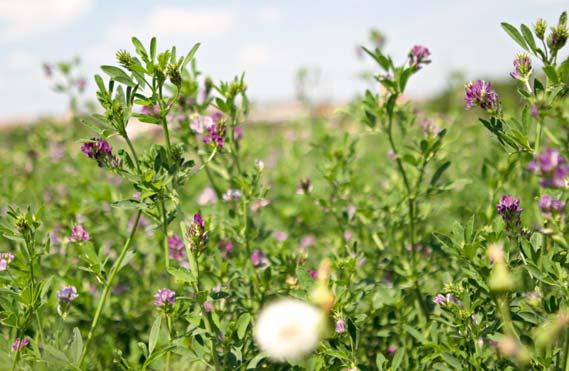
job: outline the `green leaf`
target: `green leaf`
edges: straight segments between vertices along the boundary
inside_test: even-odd
[[[135,255],[135,253],[133,250],[129,250],[126,254],[119,267],[118,268],[117,272],[118,272],[124,268],[132,259]]]
[[[401,364],[405,353],[405,349],[401,347],[396,352],[393,358],[390,369],[395,370],[399,369],[399,368]]]
[[[172,268],[172,267],[168,269],[169,273],[174,276],[175,280],[178,281],[187,283],[191,284],[195,282],[195,278],[191,271],[187,269],[183,268]]]
[[[523,23],[520,27],[522,33],[525,41],[530,49],[534,52],[536,51],[537,47],[532,33],[530,29],[524,24]]]
[[[259,362],[265,358],[266,358],[266,354],[264,353],[260,353],[252,359],[248,364],[247,366],[247,370],[256,370],[259,363]]]
[[[251,319],[251,315],[248,313],[244,313],[238,318],[236,326],[237,328],[237,334],[239,339],[242,340],[244,337],[249,324]]]
[[[543,67],[543,70],[547,77],[549,81],[550,81],[554,84],[557,84],[559,81],[558,77],[557,72],[554,66],[550,65],[548,65]]]
[[[528,47],[521,33],[513,26],[505,22],[502,22],[501,25],[502,27],[511,38],[518,43],[521,47],[527,51],[529,51]]]
[[[152,355],[157,343],[160,330],[162,317],[158,316],[154,322],[151,329],[149,339],[149,344],[148,346],[149,354]]]
[[[436,184],[440,178],[449,167],[451,163],[451,161],[447,161],[445,162],[439,166],[433,175],[431,179],[430,184],[432,186]]]
[[[384,367],[384,365],[387,361],[386,357],[381,353],[378,353],[376,356],[376,366],[378,369],[378,371],[382,371]]]
[[[183,70],[186,66],[192,59],[199,48],[201,44],[200,43],[196,43],[188,53],[184,59],[184,60],[181,66],[181,70]]]
[[[150,59],[153,61],[156,55],[156,37],[152,37],[150,45]]]
[[[73,330],[73,339],[70,347],[71,351],[71,357],[74,363],[78,365],[83,349],[83,342],[82,337],[80,331],[76,326]]]
[[[122,83],[133,88],[137,86],[137,84],[133,82],[127,73],[120,68],[115,66],[102,65],[101,69],[114,80],[118,82]]]

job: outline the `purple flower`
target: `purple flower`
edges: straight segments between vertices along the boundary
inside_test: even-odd
[[[527,53],[521,53],[516,56],[513,63],[515,70],[509,74],[514,79],[522,81],[527,81],[532,71],[532,63],[530,58]]]
[[[212,302],[210,301],[206,301],[203,303],[203,307],[206,312],[212,312],[214,310],[214,306]]]
[[[389,345],[387,349],[387,352],[389,356],[393,356],[396,352],[397,351],[397,347],[394,345]]]
[[[66,304],[70,303],[75,300],[78,296],[77,289],[73,286],[67,286],[60,289],[57,293],[57,297],[60,303],[62,304]]]
[[[173,291],[166,288],[165,288],[158,290],[158,291],[154,296],[154,303],[156,307],[160,307],[162,308],[173,305],[175,302],[176,297],[176,293]]]
[[[282,242],[286,241],[288,238],[288,233],[285,231],[278,230],[273,232],[273,239],[274,237],[277,241]]]
[[[237,189],[229,189],[222,196],[224,201],[228,202],[237,201],[241,199],[242,195],[241,191]]]
[[[520,208],[520,200],[510,195],[505,195],[501,197],[500,201],[497,205],[497,210],[500,215],[507,221],[516,219],[520,214],[524,210]]]
[[[160,115],[160,106],[158,105],[152,105],[148,106],[143,106],[141,110],[141,113],[145,115],[152,116],[156,116]]]
[[[310,275],[312,279],[316,279],[318,276],[318,272],[315,270],[311,270],[309,271],[309,275]]]
[[[262,208],[263,208],[269,205],[270,203],[270,201],[264,198],[262,198],[252,201],[250,207],[251,211],[255,212]]]
[[[217,196],[214,189],[210,187],[206,187],[198,197],[197,201],[198,205],[203,205],[212,204],[217,202]]]
[[[411,50],[409,54],[410,64],[415,67],[420,68],[421,63],[422,64],[429,64],[431,61],[428,59],[431,54],[428,48],[425,47],[421,45],[415,45]]]
[[[460,301],[452,294],[449,293],[445,295],[443,294],[438,294],[433,298],[433,302],[438,305],[443,306],[445,306],[451,304],[459,305]]]
[[[528,165],[528,170],[536,174],[542,178],[540,185],[545,188],[566,188],[566,178],[569,174],[569,165],[564,157],[556,150],[551,148],[548,148],[535,156],[533,160]]]
[[[565,206],[565,201],[555,199],[548,195],[544,195],[538,200],[538,204],[542,213],[550,217],[552,214],[560,214],[564,212]]]
[[[21,338],[16,338],[11,347],[12,351],[15,352],[20,351],[30,343],[30,340],[27,338],[19,339]]]
[[[435,136],[441,131],[439,127],[430,120],[426,119],[422,121],[421,120],[420,126],[423,131],[424,134],[428,136]]]
[[[46,63],[45,62],[42,66],[45,74],[47,78],[51,78],[53,74],[53,69],[54,69],[53,65]]]
[[[299,248],[303,250],[304,250],[315,244],[316,240],[315,236],[311,234],[309,234],[304,236],[303,236],[301,240],[300,241]]]
[[[95,159],[100,167],[114,160],[117,161],[112,154],[112,149],[109,143],[105,140],[101,138],[92,138],[91,140],[83,143],[81,150],[84,154],[90,158]]]
[[[387,157],[392,161],[395,161],[397,157],[394,151],[393,150],[389,150],[387,153]]]
[[[216,122],[212,117],[208,116],[194,115],[191,122],[190,127],[194,132],[198,134],[202,134],[206,131],[211,127],[215,126]]]
[[[267,261],[266,255],[261,251],[261,250],[257,249],[251,253],[250,259],[254,267],[260,267],[266,265]]]
[[[485,110],[491,113],[497,113],[500,109],[498,96],[492,88],[491,83],[483,80],[477,80],[477,81],[469,83],[465,85],[465,97],[466,109],[469,109],[476,105]]]
[[[345,332],[346,330],[346,322],[342,319],[338,319],[336,322],[335,329],[336,333],[341,334]]]
[[[224,145],[225,128],[219,124],[215,124],[207,128],[207,133],[203,136],[202,141],[206,144],[211,145],[220,149],[223,149]]]
[[[222,240],[219,242],[219,246],[221,250],[222,256],[226,257],[233,251],[234,247],[233,243],[229,240]]]
[[[0,271],[5,271],[7,270],[9,265],[14,259],[14,254],[13,254],[9,252],[4,252],[6,253],[0,253]]]
[[[243,131],[241,127],[237,126],[234,129],[234,137],[235,141],[240,141],[243,137]]]
[[[85,90],[87,83],[87,82],[84,78],[80,78],[76,81],[76,85],[79,92],[83,92]]]
[[[539,110],[537,106],[538,105],[533,104],[531,107],[531,115],[533,118],[537,118],[539,115]]]
[[[351,240],[353,236],[353,232],[350,230],[345,230],[343,233],[343,237],[345,241],[349,241]]]
[[[169,254],[170,259],[173,259],[179,262],[184,260],[186,255],[185,254],[185,246],[181,238],[177,235],[172,235],[168,238]]]
[[[76,242],[88,241],[90,240],[90,236],[89,234],[80,223],[79,225],[75,225],[72,229],[72,232],[70,238],[71,241]]]

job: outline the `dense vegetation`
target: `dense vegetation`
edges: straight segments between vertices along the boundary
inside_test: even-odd
[[[378,66],[372,77],[378,89],[366,91],[332,119],[314,116],[281,125],[247,124],[247,86],[243,75],[224,83],[203,76],[197,68],[198,45],[179,58],[175,47],[158,53],[156,38],[145,45],[133,37],[134,51],[117,51],[115,65],[102,66],[94,81],[97,87],[97,113],[86,113],[76,98],[86,83],[73,75],[75,62],[45,67],[48,75],[62,74],[56,90],[70,95],[71,121],[63,123],[47,119],[33,125],[2,132],[0,151],[1,190],[0,299],[0,364],[2,369],[169,369],[173,370],[288,369],[334,370],[403,369],[504,369],[569,370],[569,260],[565,208],[569,170],[569,59],[562,54],[568,37],[565,12],[549,29],[543,19],[530,26],[501,25],[516,43],[512,82],[493,86],[482,79],[466,84],[458,98],[454,88],[432,100],[418,104],[404,98],[407,82],[429,72],[430,52],[425,46],[415,45],[400,63],[382,53],[382,40],[362,49]],[[132,125],[152,125],[159,130],[132,138]]]

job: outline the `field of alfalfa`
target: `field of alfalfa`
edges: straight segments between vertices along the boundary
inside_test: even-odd
[[[44,66],[57,91],[69,95],[72,117],[68,120],[43,120],[32,125],[3,131],[0,140],[0,368],[16,370],[300,370],[569,370],[569,231],[565,215],[569,170],[569,74],[567,15],[560,18],[517,27],[504,22],[501,27],[512,38],[512,73],[499,82],[475,80],[428,101],[412,102],[404,94],[408,80],[421,78],[438,59],[423,45],[410,45],[408,56],[383,55],[381,37],[377,32],[361,53],[376,63],[369,90],[332,115],[322,115],[305,99],[310,115],[275,125],[248,121],[247,81],[241,75],[230,81],[219,81],[199,70],[199,44],[189,51],[166,47],[156,40],[131,39],[91,81],[97,86],[96,106],[88,110],[76,103],[86,81],[74,77],[75,62]]]

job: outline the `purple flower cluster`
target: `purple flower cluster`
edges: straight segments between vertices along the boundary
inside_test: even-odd
[[[469,109],[476,105],[485,110],[491,113],[497,113],[500,109],[498,96],[491,86],[491,83],[483,80],[477,80],[477,81],[469,83],[465,85],[465,97],[466,109]]]
[[[564,213],[566,202],[561,200],[555,199],[548,195],[543,195],[538,201],[539,208],[544,215],[550,216],[553,214],[560,214]]]
[[[145,115],[152,116],[159,116],[160,114],[160,106],[158,105],[153,105],[149,106],[143,106],[141,110],[141,113]]]
[[[165,307],[173,305],[175,302],[176,297],[176,293],[173,291],[166,288],[165,288],[158,290],[158,291],[154,296],[154,303],[156,307],[164,308]]]
[[[429,64],[431,61],[428,59],[431,54],[428,48],[425,47],[421,45],[415,45],[411,50],[409,54],[410,64],[413,66],[420,68],[420,65],[425,64]]]
[[[70,303],[75,300],[78,296],[77,289],[73,286],[67,286],[60,289],[57,293],[57,297],[60,304],[66,304]]]
[[[526,81],[529,77],[532,71],[532,63],[530,58],[527,53],[521,53],[516,56],[513,63],[514,67],[514,71],[509,74],[514,79],[522,81]]]
[[[0,271],[6,271],[9,265],[14,259],[14,254],[13,254],[9,252],[4,252],[6,253],[0,253]]]
[[[251,261],[254,267],[261,267],[266,265],[268,261],[264,252],[258,249],[256,249],[251,253],[250,258]]]
[[[80,224],[73,226],[70,238],[70,240],[74,242],[78,242],[89,241],[90,237],[89,233],[84,229],[84,227]]]
[[[234,247],[233,243],[229,240],[221,240],[219,243],[219,247],[221,251],[222,256],[225,257],[226,257],[233,251]]]
[[[209,127],[206,134],[202,139],[205,144],[210,144],[220,149],[223,149],[224,145],[225,128],[218,124]]]
[[[101,138],[92,138],[91,140],[83,143],[81,150],[85,155],[97,161],[98,165],[101,167],[111,162],[111,161],[116,160],[112,154],[112,149],[109,143],[105,140]]]
[[[520,200],[510,195],[503,195],[497,205],[497,211],[504,221],[506,226],[505,229],[507,236],[512,239],[521,236],[529,237],[524,232],[521,223],[521,214],[523,210],[520,206]]]
[[[566,177],[569,176],[569,165],[564,157],[556,150],[551,148],[548,148],[535,156],[533,160],[528,165],[528,170],[536,174],[542,178],[540,185],[546,188],[566,188]]]
[[[27,338],[19,339],[21,338],[16,338],[11,347],[12,351],[15,352],[21,351],[24,347],[28,346],[30,342],[31,341]]]
[[[185,246],[181,238],[177,235],[172,235],[168,238],[169,254],[170,259],[173,259],[179,262],[183,261],[185,258]]]
[[[445,306],[450,304],[459,305],[460,305],[460,302],[453,294],[449,293],[445,295],[443,294],[438,294],[433,298],[433,302],[438,305]]]

